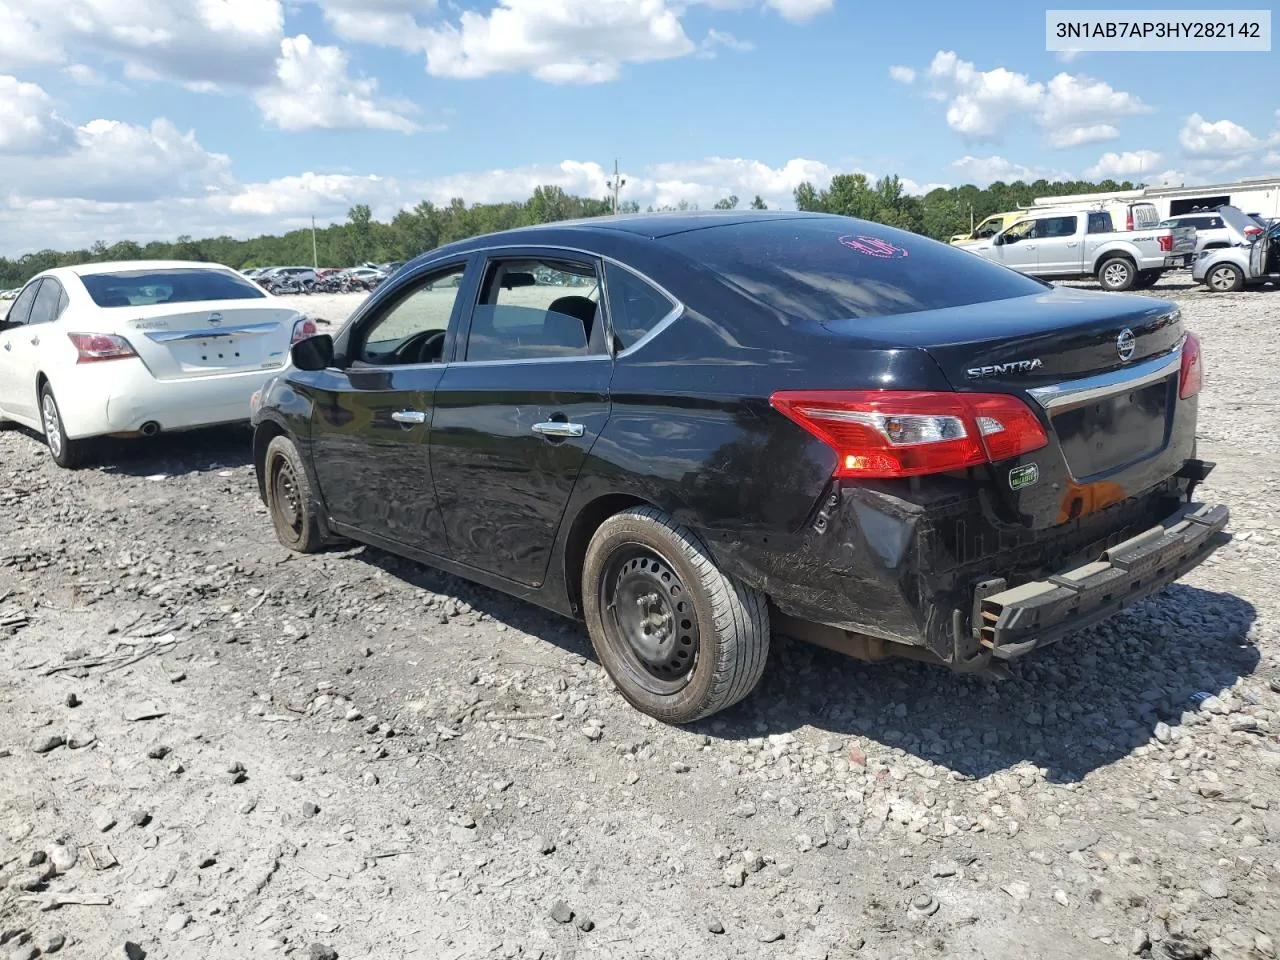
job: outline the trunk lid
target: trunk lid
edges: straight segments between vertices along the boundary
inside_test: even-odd
[[[1197,231],[1194,226],[1186,225],[1163,228],[1169,230],[1172,236],[1172,244],[1170,254],[1175,255],[1189,256],[1194,255],[1197,244]]]
[[[177,380],[279,368],[286,363],[294,324],[303,315],[272,300],[234,300],[136,306],[123,309],[116,332],[128,340],[152,374],[159,380]]]
[[[956,391],[1013,394],[1026,401],[1047,428],[1048,447],[991,467],[992,486],[1003,504],[1026,525],[1041,528],[1075,519],[1154,486],[1176,473],[1193,449],[1195,422],[1195,402],[1178,400],[1179,346],[1185,333],[1177,306],[1158,299],[1055,287],[1037,295],[905,315],[824,322],[823,327],[855,344],[921,349],[931,357]]]

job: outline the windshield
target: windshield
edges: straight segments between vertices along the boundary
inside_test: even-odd
[[[82,275],[80,280],[97,306],[103,308],[206,301],[266,298],[266,294],[250,280],[227,271],[196,268],[172,268],[174,269],[141,270]]]
[[[668,236],[662,242],[723,277],[752,298],[786,318],[817,321],[895,315],[1042,294],[1046,285],[961,248],[942,244],[919,235],[870,222],[841,217],[805,219],[760,220],[689,231]]]

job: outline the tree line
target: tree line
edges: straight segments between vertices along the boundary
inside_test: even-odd
[[[351,207],[346,221],[315,230],[315,254],[321,266],[341,267],[407,260],[443,244],[488,232],[548,222],[607,215],[613,207],[610,200],[570,195],[557,186],[540,186],[525,202],[468,203],[457,197],[444,207],[424,201],[384,222],[374,219],[367,204]],[[873,181],[861,173],[836,175],[825,189],[804,182],[793,192],[796,209],[847,215],[891,225],[944,241],[993,213],[1016,209],[1031,203],[1036,196],[1101,192],[1135,189],[1130,181],[996,182],[983,189],[972,185],[935,189],[922,196],[907,195],[898,176],[883,177]],[[223,236],[199,239],[184,235],[170,241],[95,243],[91,248],[67,251],[41,250],[12,259],[0,258],[0,290],[19,286],[35,274],[53,267],[116,260],[165,259],[216,262],[238,269],[277,265],[310,265],[313,261],[313,237],[310,228],[246,239]],[[715,202],[715,209],[737,209],[742,202],[736,195]],[[744,206],[765,210],[763,198],[756,196]],[[620,212],[639,212],[638,203],[620,203]],[[685,203],[660,209],[696,209],[696,205]]]

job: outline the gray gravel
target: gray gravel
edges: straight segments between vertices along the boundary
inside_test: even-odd
[[[103,467],[63,473],[26,430],[0,433],[0,955],[133,956],[420,958],[697,958],[1150,957],[1273,958],[1280,921],[1280,518],[1280,377],[1272,349],[1280,292],[1212,296],[1169,281],[1153,292],[1180,301],[1207,354],[1199,453],[1219,464],[1203,494],[1230,503],[1236,540],[1190,577],[1137,608],[1015,666],[1013,679],[993,686],[913,663],[863,665],[801,644],[778,643],[761,689],[739,707],[692,729],[667,729],[634,712],[611,690],[578,626],[492,592],[363,547],[305,558],[279,548],[255,490],[243,432],[223,431],[122,446]]]

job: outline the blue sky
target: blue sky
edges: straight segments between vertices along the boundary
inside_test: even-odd
[[[1276,53],[1088,53],[1067,57],[1045,51],[1043,5],[928,3],[855,4],[847,0],[553,0],[335,0],[25,0],[0,4],[0,252],[221,232],[244,236],[341,218],[352,203],[369,203],[381,218],[418,201],[520,199],[541,182],[600,196],[616,155],[629,182],[622,195],[646,205],[688,201],[706,205],[730,193],[785,206],[801,179],[823,184],[836,172],[899,173],[911,189],[1035,176],[1144,177],[1150,182],[1201,182],[1280,173]]]

